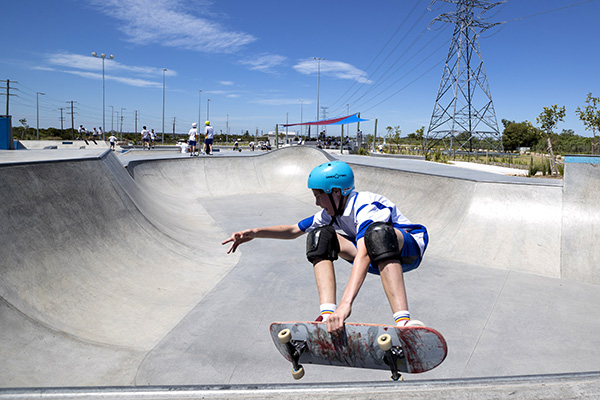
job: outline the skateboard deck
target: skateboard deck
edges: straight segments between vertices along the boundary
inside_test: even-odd
[[[447,354],[447,344],[442,335],[434,329],[427,327],[399,327],[388,325],[345,323],[345,333],[336,337],[328,333],[326,323],[318,322],[273,322],[270,327],[270,333],[275,345],[284,358],[293,363],[292,374],[298,380],[305,374],[301,363],[388,370],[392,372],[392,379],[396,380],[400,378],[402,372],[409,373],[422,373],[430,370],[442,363]]]

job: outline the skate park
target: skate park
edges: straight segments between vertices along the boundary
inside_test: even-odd
[[[599,328],[600,278],[597,245],[600,229],[598,158],[567,156],[564,180],[535,179],[469,171],[424,161],[329,154],[313,148],[296,146],[265,153],[189,158],[137,151],[120,154],[104,149],[1,151],[0,155],[2,263],[0,286],[1,334],[0,399],[48,396],[168,398],[270,398],[358,398],[365,390],[387,399],[402,393],[418,398],[433,398],[443,392],[447,398],[495,398],[511,392],[522,398],[590,397],[599,390],[600,337],[595,334]],[[314,320],[318,313],[318,300],[311,268],[306,260],[304,238],[292,241],[254,240],[228,256],[221,242],[235,231],[251,227],[295,223],[319,210],[306,183],[311,168],[332,158],[348,162],[355,172],[357,189],[380,193],[394,201],[408,218],[429,228],[430,243],[421,267],[405,275],[411,314],[442,333],[448,342],[449,356],[438,368],[421,375],[405,375],[406,382],[390,384],[388,372],[307,365],[301,382],[292,380],[289,363],[278,354],[267,331],[272,321]],[[378,277],[368,276],[356,300],[350,320],[354,322],[391,323],[391,313]],[[350,265],[338,260],[336,268],[339,298],[350,275]]]

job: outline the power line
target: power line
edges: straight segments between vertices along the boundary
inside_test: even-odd
[[[534,17],[554,12],[562,10],[569,8],[574,7],[593,2],[598,0],[586,0],[556,8],[540,12],[525,16],[516,18],[515,19],[499,22],[499,24],[505,24],[509,22],[519,21],[525,19]]]
[[[403,63],[398,66],[393,72],[389,74],[387,78],[375,84],[365,91],[361,96],[354,100],[356,103],[372,92],[393,76],[400,76],[400,77],[380,91],[372,96],[370,99],[366,100],[366,104],[375,100],[378,96],[383,95],[387,91],[406,78],[415,70],[430,58],[437,54],[440,50],[448,45],[449,40],[444,41],[440,46],[435,49],[428,55],[406,72],[402,74],[399,73],[403,69],[412,61],[416,60],[416,56],[422,52],[427,47],[438,37],[436,36],[416,53],[416,54],[409,58]],[[393,95],[386,97],[388,98],[393,97]],[[363,107],[360,103],[358,107]],[[398,94],[401,90],[394,93]],[[440,34],[444,32],[441,30]],[[408,86],[404,86],[403,89],[407,87]]]
[[[367,72],[391,42],[394,37],[399,33],[401,29],[407,22],[417,8],[419,1],[417,1],[411,10],[406,16],[402,23],[400,23],[394,32],[379,51],[375,57],[371,61],[365,69],[365,72]],[[332,103],[332,106],[335,106],[340,100],[344,98],[349,91],[353,88],[357,81],[355,80],[349,87],[337,100]],[[399,45],[397,45],[380,64],[381,66]],[[400,40],[399,44],[403,41],[406,36],[406,35]],[[376,73],[379,67],[378,66],[372,74]]]
[[[6,97],[6,116],[10,115],[9,108],[10,96],[18,96],[15,94],[11,94],[10,91],[11,87],[10,86],[11,81],[8,79],[6,80],[0,80],[0,82],[3,82],[7,85],[3,87],[0,87],[0,89],[4,89],[7,93],[0,93],[0,95],[5,95]],[[14,90],[18,90],[19,89],[13,87],[12,89]],[[18,83],[17,81],[13,81],[13,84]]]

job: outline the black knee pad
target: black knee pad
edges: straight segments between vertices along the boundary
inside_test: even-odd
[[[306,245],[306,251],[307,259],[312,263],[320,259],[330,260],[332,261],[337,260],[340,249],[339,244],[335,230],[332,226],[322,226],[308,233]]]
[[[392,259],[399,260],[401,255],[395,230],[391,224],[380,222],[375,222],[368,227],[365,233],[364,238],[367,251],[372,263],[376,265],[381,262]]]

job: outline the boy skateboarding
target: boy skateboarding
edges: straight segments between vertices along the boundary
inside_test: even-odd
[[[307,233],[306,254],[314,269],[320,303],[320,314],[317,320],[327,322],[327,330],[331,333],[338,333],[343,330],[345,320],[350,316],[353,303],[368,273],[380,275],[383,287],[391,307],[396,325],[401,326],[423,325],[420,321],[410,320],[403,273],[418,268],[428,243],[428,235],[425,226],[411,223],[390,200],[378,194],[356,191],[354,185],[354,174],[349,165],[341,161],[331,161],[315,167],[308,177],[308,188],[312,190],[316,203],[322,210],[294,225],[283,225],[242,230],[233,234],[221,244],[231,243],[227,253],[235,252],[238,246],[255,238],[293,239]],[[339,304],[336,300],[336,281],[333,261],[337,260],[338,256],[353,264],[350,278]]]

